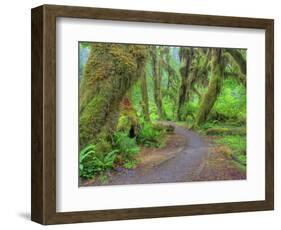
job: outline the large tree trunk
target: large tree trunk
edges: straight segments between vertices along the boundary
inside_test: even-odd
[[[158,48],[154,47],[152,49],[151,55],[152,53],[152,66],[154,85],[154,98],[157,109],[157,111],[159,119],[161,119],[164,117],[162,101],[161,83],[162,79],[160,66],[161,64],[159,57],[159,56],[157,53],[157,49]]]
[[[120,103],[129,88],[136,82],[139,77],[145,62],[146,49],[145,46],[137,45],[133,45],[127,46],[115,44],[92,44],[90,53],[83,77],[80,84],[80,120],[79,124],[80,140],[80,148],[81,148],[90,143],[96,143],[100,140],[106,140],[110,141],[111,136],[115,129],[119,115],[119,109]]]
[[[166,56],[167,70],[168,77],[167,86],[167,90],[168,92],[171,86],[171,82],[172,74],[170,64],[170,57],[169,52]]]
[[[179,94],[178,104],[177,115],[177,119],[180,120],[178,121],[183,120],[183,108],[187,98],[188,84],[188,80],[190,72],[190,68],[193,54],[193,48],[181,48],[184,49],[181,53],[181,58],[185,60],[185,62],[184,66],[180,69],[181,75],[181,84]]]
[[[147,85],[146,75],[145,70],[145,66],[143,66],[142,68],[143,70],[140,77],[141,85],[141,91],[142,99],[141,104],[144,116],[145,121],[150,122],[149,104],[148,96]],[[145,63],[143,64],[145,65]]]
[[[207,91],[203,97],[196,117],[195,126],[199,126],[205,122],[206,121],[209,114],[214,105],[218,95],[220,93],[223,77],[222,55],[222,53],[221,49],[213,48],[211,52],[212,52],[211,63],[211,77]]]

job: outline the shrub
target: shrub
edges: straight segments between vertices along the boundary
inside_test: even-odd
[[[151,124],[145,123],[139,133],[137,137],[137,143],[143,145],[147,147],[161,147],[163,144],[164,140],[164,136],[165,130],[164,126],[163,126],[159,124]]]
[[[96,154],[95,153],[95,145],[91,145],[93,144],[86,146],[85,148],[80,151],[79,156],[79,171],[80,177],[85,178],[85,179],[92,178],[94,174],[94,169],[92,166],[92,155]]]
[[[210,128],[206,130],[206,134],[209,135],[245,135],[246,133],[246,129],[244,128],[226,128],[221,127],[217,128]]]
[[[225,80],[224,80],[222,89],[220,94],[214,106],[213,111],[214,111],[222,115],[226,118],[231,119],[238,120],[242,122],[246,120],[246,87],[240,84],[234,79],[227,79]]]
[[[98,175],[112,168],[115,161],[118,150],[113,150],[109,152],[105,153],[98,153],[96,150],[96,145],[91,144],[89,145],[88,145],[80,151],[79,158],[79,173],[81,178],[88,179],[92,178],[96,175]]]
[[[233,155],[233,159],[240,163],[241,164],[245,166],[247,165],[247,159],[246,155],[240,154],[236,154],[238,155]]]
[[[93,156],[93,160],[96,172],[102,172],[107,171],[107,170],[112,168],[115,160],[116,159],[116,155],[118,152],[118,150],[112,150],[112,151],[105,154],[103,154],[100,156]]]
[[[131,159],[136,155],[139,153],[140,149],[137,145],[136,140],[135,138],[130,138],[127,133],[118,132],[114,134],[115,149],[117,149],[122,158],[127,159]]]
[[[206,130],[213,127],[215,125],[209,122],[206,123],[201,125],[200,128],[200,129],[205,130]]]
[[[246,148],[246,138],[245,136],[235,135],[226,135],[221,139],[217,140],[216,142],[220,144],[225,144],[229,146],[229,147],[235,151],[238,151],[245,154]]]
[[[124,168],[128,169],[132,169],[136,167],[136,163],[138,163],[134,160],[126,160],[124,164],[123,163]]]

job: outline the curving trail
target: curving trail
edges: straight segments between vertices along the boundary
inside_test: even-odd
[[[198,173],[199,173],[205,158],[208,153],[208,144],[199,136],[194,132],[190,131],[171,122],[162,122],[168,124],[172,124],[175,128],[175,136],[183,136],[187,140],[181,150],[168,159],[153,167],[138,167],[132,170],[126,170],[113,175],[110,175],[106,184],[107,185],[134,184],[164,183],[179,182],[183,182],[196,180]],[[90,183],[86,185],[92,185]]]
[[[84,185],[88,186],[91,185],[113,185],[136,184],[166,183],[181,182],[200,181],[223,180],[229,180],[246,179],[246,172],[242,170],[232,161],[221,154],[220,155],[212,153],[210,144],[196,133],[179,126],[172,122],[161,122],[164,124],[169,124],[175,127],[174,133],[170,141],[173,143],[180,143],[177,145],[171,145],[165,149],[159,149],[158,152],[148,152],[148,155],[159,155],[163,156],[169,152],[164,159],[158,160],[157,163],[140,165],[136,168],[131,170],[123,170],[108,175],[108,181],[104,184],[97,181],[87,181]],[[177,139],[182,139],[185,141],[178,141]]]

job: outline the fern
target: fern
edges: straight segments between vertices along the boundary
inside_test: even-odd
[[[81,150],[79,156],[79,173],[81,178],[87,179],[92,178],[96,175],[98,175],[112,168],[116,159],[116,155],[118,152],[118,150],[113,150],[107,153],[97,153],[96,150],[96,146],[92,144],[90,144]]]
[[[114,137],[115,141],[116,149],[118,149],[119,153],[126,159],[130,159],[137,155],[141,149],[137,146],[135,138],[131,138],[126,134],[121,132],[117,132]]]

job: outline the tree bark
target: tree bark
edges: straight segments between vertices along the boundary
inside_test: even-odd
[[[161,65],[160,61],[159,56],[157,53],[157,49],[158,48],[154,47],[152,49],[151,55],[152,53],[152,68],[153,72],[154,88],[154,98],[157,109],[158,116],[160,120],[163,119],[163,111],[162,98],[161,85],[161,81],[162,79],[160,65]]]
[[[184,119],[183,118],[182,114],[183,112],[183,107],[185,103],[187,98],[188,84],[188,79],[190,71],[191,62],[193,54],[193,48],[188,49],[184,48],[181,49],[185,49],[187,50],[183,50],[182,53],[181,58],[185,60],[185,64],[181,69],[181,80],[182,78],[179,94],[178,105],[177,114],[177,118],[179,121]]]
[[[141,86],[141,91],[142,99],[141,104],[144,116],[144,120],[148,122],[150,122],[149,104],[148,96],[147,85],[146,75],[145,71],[145,67],[144,66],[142,67],[143,71],[142,70],[140,78]]]
[[[133,45],[127,46],[116,44],[92,44],[90,54],[85,69],[84,75],[80,83],[80,112],[79,131],[80,133],[79,144],[81,148],[90,143],[97,143],[101,140],[108,140],[109,143],[115,129],[119,115],[119,111],[120,103],[126,93],[137,80],[140,76],[146,56],[146,50],[145,46],[139,45]]]
[[[203,124],[206,121],[209,114],[214,105],[218,95],[220,92],[223,78],[222,53],[221,49],[214,48],[212,49],[211,66],[211,78],[208,87],[207,91],[204,95],[203,97],[196,117],[195,126],[199,126]]]

